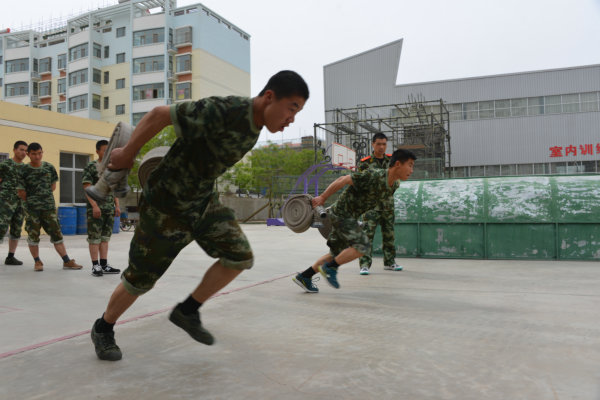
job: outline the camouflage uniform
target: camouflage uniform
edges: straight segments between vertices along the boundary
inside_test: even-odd
[[[9,236],[12,241],[20,238],[24,217],[24,213],[21,199],[17,196],[17,186],[19,178],[19,172],[20,168],[23,164],[16,163],[13,159],[9,159],[0,163],[0,195],[0,244],[3,243],[3,239],[10,226],[10,231]]]
[[[250,98],[230,96],[205,98],[196,102],[184,102],[171,106],[170,112],[177,139],[156,169],[150,174],[139,205],[140,219],[130,246],[129,267],[123,272],[122,281],[129,294],[140,295],[147,292],[167,269],[182,248],[194,240],[212,257],[218,258],[225,267],[236,269],[250,269],[253,264],[253,254],[246,237],[237,223],[234,212],[220,203],[214,189],[215,179],[242,158],[255,144],[261,131],[253,123],[252,102]]]
[[[353,185],[348,186],[342,193],[336,202],[331,206],[329,214],[332,222],[332,230],[328,239],[327,243],[333,256],[337,256],[345,248],[352,247],[364,254],[370,251],[371,243],[365,229],[358,221],[361,215],[370,210],[374,209],[392,197],[399,185],[397,181],[388,187],[388,169],[368,169],[364,171],[351,173]]]
[[[111,236],[114,223],[115,209],[115,204],[113,195],[109,193],[104,202],[98,202],[98,206],[101,211],[101,215],[98,219],[93,217],[93,209],[86,197],[87,206],[86,210],[87,222],[88,243],[93,244],[98,244],[109,241]],[[97,161],[91,161],[85,168],[83,172],[82,184],[89,184],[93,185],[97,183],[99,179],[97,167]]]
[[[23,165],[20,170],[20,179],[17,189],[22,189],[26,191],[27,197],[24,206],[26,217],[25,228],[28,234],[28,244],[36,247],[39,243],[40,231],[42,227],[50,237],[51,243],[56,244],[63,242],[63,237],[57,215],[53,193],[51,188],[52,184],[58,181],[58,175],[53,165],[44,161],[40,167],[34,167],[29,164]]]
[[[384,201],[374,209],[368,211],[361,217],[361,221],[364,223],[363,228],[368,238],[370,244],[367,253],[366,251],[359,261],[361,268],[370,268],[372,261],[372,243],[376,228],[378,224],[381,226],[384,260],[384,265],[389,266],[395,264],[395,248],[394,225],[394,201],[392,196]],[[367,169],[385,169],[389,168],[390,154],[384,154],[383,159],[379,159],[372,155],[361,159],[358,166],[359,171],[363,171]]]

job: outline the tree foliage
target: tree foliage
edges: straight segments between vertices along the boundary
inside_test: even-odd
[[[299,150],[286,146],[282,147],[272,143],[264,147],[253,149],[250,155],[238,163],[224,174],[221,181],[230,183],[243,191],[262,193],[267,194],[272,193],[273,189],[272,184],[272,177],[279,175],[300,175],[314,163],[314,151],[311,149],[305,149]],[[321,161],[320,157],[317,162]]]
[[[144,145],[136,157],[136,159],[128,177],[128,182],[131,188],[134,189],[141,190],[138,177],[138,171],[140,163],[146,153],[154,148],[162,146],[171,146],[176,139],[175,131],[173,125],[169,125],[162,130]]]

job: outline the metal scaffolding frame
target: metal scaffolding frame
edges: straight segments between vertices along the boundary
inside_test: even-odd
[[[433,101],[427,101],[410,95],[408,103],[375,106],[359,105],[352,108],[326,110],[326,123],[314,124],[315,160],[317,155],[317,151],[327,152],[327,149],[317,149],[317,135],[325,131],[327,139],[327,148],[334,142],[342,144],[355,150],[357,161],[371,154],[371,140],[374,134],[381,132],[387,136],[392,149],[402,148],[414,152],[418,159],[418,165],[413,176],[417,178],[445,178],[450,176],[451,158],[449,113],[445,102],[441,99]]]

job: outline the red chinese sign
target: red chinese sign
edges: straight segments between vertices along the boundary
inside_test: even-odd
[[[582,155],[589,155],[600,154],[600,143],[595,144],[595,153],[593,144],[585,144],[577,146],[573,145],[565,146],[554,146],[549,148],[550,152],[550,157],[562,157]]]

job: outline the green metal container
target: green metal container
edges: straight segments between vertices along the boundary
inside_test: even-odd
[[[403,181],[395,194],[395,216],[396,252],[399,257],[505,259],[541,259],[600,260],[600,175],[563,175],[559,176],[534,176],[471,178],[439,180]],[[381,235],[378,227],[374,240],[374,254],[381,254]]]

